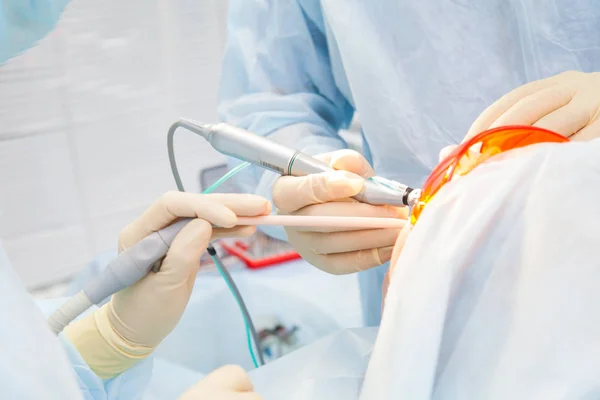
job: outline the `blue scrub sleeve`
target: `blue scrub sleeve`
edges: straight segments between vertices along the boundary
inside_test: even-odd
[[[17,55],[32,46],[48,34],[56,25],[69,0],[2,0],[0,3],[0,64]]]
[[[64,334],[60,334],[59,339],[63,347],[66,352],[76,377],[78,384],[83,396],[87,400],[105,400],[138,399],[142,398],[149,384],[152,375],[153,365],[153,357],[151,356],[138,363],[125,372],[113,378],[107,380],[103,380],[94,373],[83,359],[76,348],[72,345],[68,339]],[[47,318],[65,299],[54,299],[35,302]]]
[[[222,69],[219,108],[219,115],[222,120],[261,135],[269,136],[278,141],[313,155],[343,148],[347,145],[338,134],[339,129],[348,126],[355,110],[336,86],[332,71],[326,37],[326,31],[320,6],[307,7],[294,1],[231,0],[229,4],[228,36]],[[272,184],[278,175],[257,168],[248,168],[238,175],[237,182],[244,191],[258,194],[270,198]],[[286,238],[282,228],[269,233],[278,238]],[[238,160],[230,160],[231,166],[237,165]]]

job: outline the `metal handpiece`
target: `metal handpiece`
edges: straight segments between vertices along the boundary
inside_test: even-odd
[[[271,140],[225,123],[213,124],[204,124],[189,120],[181,120],[183,126],[202,136],[218,151],[233,158],[239,159],[283,175],[304,176],[315,173],[328,172],[334,170],[328,164],[306,154]],[[409,196],[414,189],[396,182],[396,187],[391,188],[371,180],[365,180],[364,188],[354,198],[361,202],[376,205],[385,205],[402,206],[413,205],[409,202],[415,196]]]

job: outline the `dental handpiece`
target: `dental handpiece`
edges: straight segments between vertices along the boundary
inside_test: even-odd
[[[151,234],[123,252],[108,264],[99,278],[90,282],[78,293],[72,297],[51,315],[48,321],[51,328],[55,333],[59,333],[74,319],[94,304],[98,305],[110,296],[142,279],[151,271],[157,271],[177,233],[188,223],[190,219],[181,219],[171,225]],[[214,125],[204,124],[182,119],[178,124],[202,136],[217,150],[226,155],[254,164],[283,175],[303,176],[315,173],[328,172],[334,170],[329,165],[308,155],[268,139],[224,123]],[[371,180],[366,180],[363,189],[354,198],[358,201],[374,205],[412,206],[419,198],[420,192],[398,182],[375,178]],[[243,222],[250,225],[266,225],[277,224],[291,226],[345,226],[379,228],[400,227],[403,221],[357,217],[353,219],[345,217],[340,220],[302,221],[273,219],[263,219],[252,222],[250,218]]]
[[[210,143],[213,148],[226,155],[261,167],[275,172],[282,175],[303,176],[316,173],[334,171],[328,164],[306,154],[271,140],[225,123],[213,124],[205,124],[186,119],[180,119],[180,125],[202,136]],[[352,197],[357,201],[374,205],[411,206],[415,204],[421,192],[396,181],[393,186],[382,184],[375,180],[365,179],[364,188],[356,195]]]
[[[105,299],[145,277],[151,271],[157,272],[171,245],[176,236],[191,219],[183,218],[164,228],[150,234],[134,245],[124,250],[115,258],[109,262],[98,278],[86,283],[81,291],[69,299],[60,307],[52,313],[48,320],[50,326],[53,332],[58,334],[75,318],[93,305],[101,305]],[[393,218],[345,217],[319,217],[279,215],[278,216],[238,217],[238,226],[277,225],[299,227],[338,227],[372,229],[390,228],[401,229],[407,221]]]

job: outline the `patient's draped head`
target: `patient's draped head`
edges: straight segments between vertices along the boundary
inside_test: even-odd
[[[410,399],[431,398],[441,399],[484,398],[488,399],[527,398],[600,398],[600,140],[585,143],[543,144],[505,153],[478,167],[467,175],[445,186],[428,206],[413,229],[398,260],[391,282],[379,335],[364,385],[363,398],[392,398],[398,394]]]

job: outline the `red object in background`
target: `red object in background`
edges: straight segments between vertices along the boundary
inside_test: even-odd
[[[249,246],[245,243],[241,241],[237,241],[230,244],[223,242],[219,245],[230,255],[237,257],[245,263],[249,269],[259,269],[289,261],[301,258],[300,254],[295,251],[291,250],[284,251],[271,255],[259,257],[254,256],[248,252]]]

